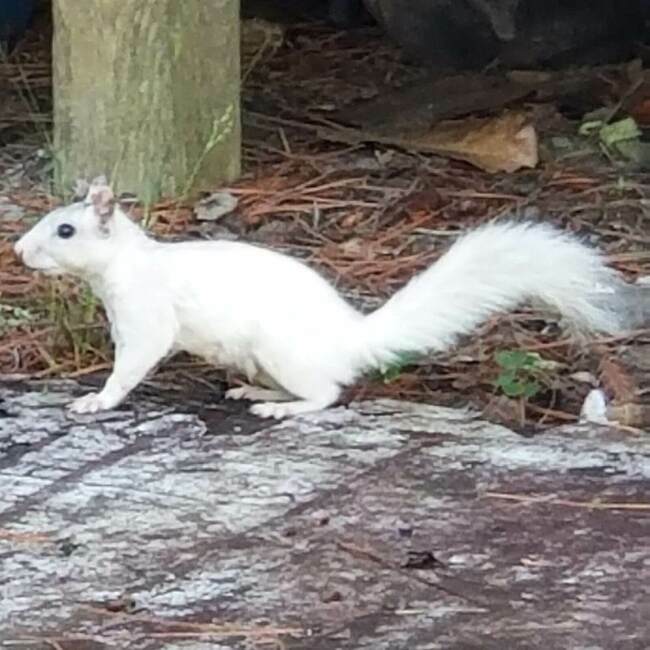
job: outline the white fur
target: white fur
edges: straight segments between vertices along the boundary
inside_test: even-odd
[[[216,364],[237,368],[249,381],[267,385],[267,390],[246,386],[228,391],[227,398],[268,400],[250,409],[262,417],[281,417],[325,408],[337,400],[341,389],[369,369],[389,362],[400,352],[444,351],[461,334],[470,333],[480,322],[496,312],[513,308],[526,299],[537,299],[558,310],[570,321],[583,328],[612,332],[622,327],[616,312],[617,275],[603,264],[597,252],[549,226],[511,223],[486,225],[460,239],[437,263],[413,280],[377,311],[366,317],[355,310],[318,274],[296,259],[263,248],[227,241],[160,243],[151,239],[116,206],[108,216],[89,200],[52,211],[21,238],[14,248],[28,266],[51,273],[69,273],[86,280],[105,305],[117,354],[113,371],[101,392],[77,399],[70,408],[79,413],[114,408],[168,353],[183,349]],[[71,239],[62,239],[55,234],[60,223],[69,223],[78,230]]]

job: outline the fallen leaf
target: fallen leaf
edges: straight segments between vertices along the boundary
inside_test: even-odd
[[[603,386],[611,395],[613,400],[620,403],[627,403],[635,400],[637,393],[637,388],[636,383],[629,373],[625,369],[621,363],[610,357],[605,357],[600,364],[599,369],[600,380]]]
[[[468,162],[486,171],[493,173],[501,171],[512,172],[522,168],[534,168],[538,162],[538,140],[535,128],[530,122],[527,114],[516,112],[507,112],[497,117],[487,118],[472,118],[440,122],[426,133],[416,136],[409,136],[396,140],[396,144],[412,149],[443,155]]]

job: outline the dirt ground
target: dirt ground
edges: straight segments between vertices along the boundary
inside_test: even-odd
[[[438,113],[444,116],[481,118],[516,111],[523,113],[539,139],[539,164],[511,172],[485,172],[470,163],[431,153],[386,126],[425,122],[433,104],[450,98],[445,94],[426,99],[431,72],[408,61],[375,27],[338,32],[317,21],[283,26],[265,23],[250,29],[244,40],[244,176],[230,188],[204,188],[229,192],[239,203],[233,212],[215,221],[197,221],[192,202],[163,201],[149,208],[151,228],[159,237],[240,237],[298,255],[333,279],[352,301],[370,310],[439,256],[458,233],[488,220],[509,215],[547,221],[579,234],[605,251],[610,261],[632,281],[650,274],[648,218],[650,213],[650,177],[644,166],[621,159],[592,138],[578,136],[579,121],[590,111],[606,112],[608,121],[633,115],[641,127],[650,125],[649,72],[638,62],[558,73],[551,79],[537,73],[513,75],[491,70],[465,79],[476,110],[467,101],[468,91]],[[487,417],[530,433],[552,424],[575,421],[587,391],[600,384],[619,405],[633,405],[626,427],[644,428],[644,410],[636,406],[647,402],[650,330],[638,330],[625,336],[578,344],[560,330],[554,317],[527,309],[491,320],[449,353],[396,370],[390,377],[372,379],[350,390],[345,399],[381,396],[448,405],[471,403],[484,409]],[[46,17],[41,17],[26,39],[0,66],[0,373],[44,378],[93,376],[109,368],[110,354],[101,311],[85,292],[67,282],[47,283],[22,269],[11,254],[11,241],[37,216],[57,203],[48,190],[52,161],[47,149],[51,120],[50,35]],[[495,386],[502,371],[494,356],[515,349],[539,355],[547,370],[535,377],[540,387],[531,399],[508,398]],[[199,383],[220,389],[225,375],[192,359],[179,358],[164,366],[148,387],[170,385],[184,391]],[[535,90],[507,87],[496,95],[480,88],[497,83],[529,83]],[[462,75],[453,77],[453,86],[463,88]],[[143,206],[133,205],[134,217],[142,217]]]

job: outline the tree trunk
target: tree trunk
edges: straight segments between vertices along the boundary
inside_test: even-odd
[[[132,192],[148,203],[162,196],[179,196],[198,188],[234,180],[240,172],[239,47],[239,0],[53,0],[55,32],[53,50],[54,120],[54,148],[57,188],[64,193],[77,178],[105,174],[120,192]]]

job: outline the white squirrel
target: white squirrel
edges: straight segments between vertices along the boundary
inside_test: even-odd
[[[258,416],[278,418],[323,409],[336,402],[343,387],[371,369],[389,364],[403,353],[442,352],[492,314],[514,308],[527,299],[536,299],[559,311],[569,323],[587,331],[618,332],[627,324],[618,293],[625,283],[615,271],[605,265],[597,251],[549,225],[511,222],[487,224],[460,238],[434,265],[415,277],[380,308],[366,316],[348,304],[326,280],[298,259],[254,245],[228,241],[159,242],[151,238],[121,210],[104,178],[95,179],[79,201],[49,212],[15,244],[15,251],[28,267],[49,274],[70,274],[87,281],[105,306],[115,347],[114,369],[101,391],[75,399],[69,407],[79,414],[115,408],[169,352],[187,351],[219,365],[234,368],[264,388],[246,384],[227,391],[226,398],[259,401],[249,409]]]

